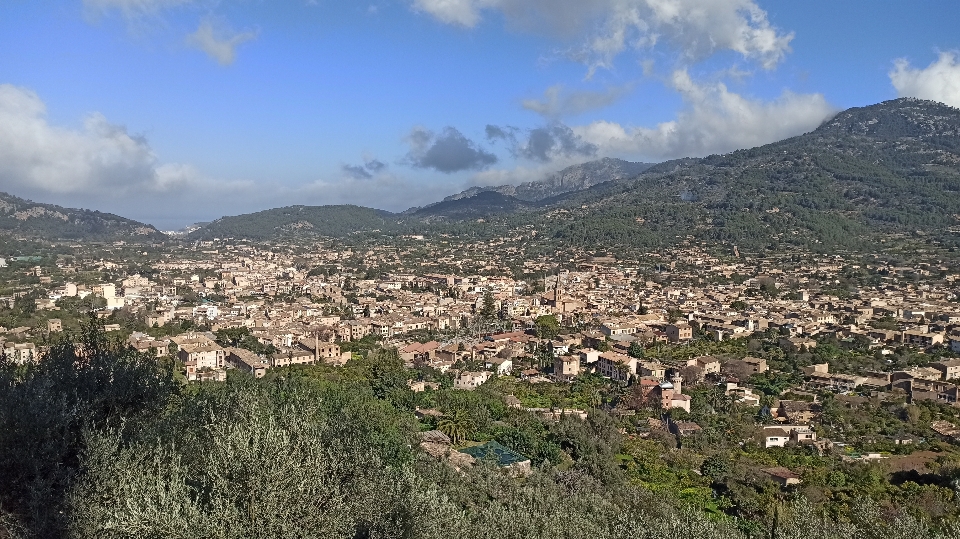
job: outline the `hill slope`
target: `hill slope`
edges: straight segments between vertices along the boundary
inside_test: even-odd
[[[460,220],[482,218],[496,215],[516,213],[536,207],[534,203],[528,202],[509,195],[505,195],[495,191],[481,191],[471,196],[453,199],[447,198],[440,202],[416,210],[408,215],[414,218],[429,221],[439,218],[455,220]]]
[[[950,234],[960,218],[960,110],[934,102],[911,99],[901,99],[842,112],[813,132],[757,148],[703,158],[673,161],[654,166],[634,181],[602,185],[558,199],[557,203],[573,209],[554,232],[555,239],[581,244],[652,246],[690,236],[702,241],[724,241],[748,246],[778,248],[782,246],[873,248],[872,239],[879,234]]]
[[[392,230],[396,225],[396,215],[386,211],[350,205],[337,205],[335,206],[294,206],[272,209],[245,215],[223,217],[189,233],[187,237],[191,239],[228,238],[244,238],[254,240],[262,240],[289,235],[319,235],[333,237],[342,237],[355,232],[378,230]]]
[[[50,240],[62,240],[114,241],[118,240],[139,241],[163,240],[165,236],[153,226],[115,215],[91,210],[65,208],[57,205],[38,203],[0,192],[0,232],[30,238]]]
[[[472,197],[481,192],[494,192],[504,195],[511,196],[523,201],[534,202],[556,197],[565,193],[584,190],[601,183],[633,177],[654,166],[654,164],[630,162],[613,158],[603,158],[598,160],[571,166],[552,174],[541,180],[515,185],[505,185],[489,187],[473,187],[460,193],[446,197],[444,201],[455,200]]]

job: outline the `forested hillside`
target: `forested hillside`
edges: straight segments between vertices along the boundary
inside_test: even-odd
[[[538,181],[526,182],[519,185],[506,185],[482,187],[473,187],[460,193],[446,197],[443,201],[448,201],[469,198],[483,192],[495,192],[529,202],[536,202],[556,197],[566,193],[585,190],[600,183],[632,178],[656,165],[649,163],[636,163],[613,158],[604,158],[597,160],[571,166],[549,175]]]
[[[894,234],[930,235],[955,240],[960,219],[960,110],[930,101],[901,99],[867,107],[845,111],[813,132],[762,147],[720,155],[662,163],[630,182],[602,185],[581,193],[574,193],[556,202],[573,210],[555,231],[555,238],[571,243],[650,247],[670,243],[689,236],[700,241],[727,242],[745,247],[777,249],[795,244],[814,249],[871,248],[879,236]]]
[[[188,234],[188,239],[233,238],[242,238],[256,240],[302,235],[313,236],[342,237],[356,232],[376,230],[392,230],[396,224],[396,219],[390,212],[350,205],[338,206],[293,206],[267,210],[246,215],[222,217]]]
[[[164,235],[152,226],[115,215],[88,210],[66,208],[54,205],[37,203],[0,192],[0,232],[27,238],[101,241],[127,240],[140,241],[165,239]]]

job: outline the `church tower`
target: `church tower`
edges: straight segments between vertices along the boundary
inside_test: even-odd
[[[682,375],[676,374],[671,378],[671,382],[674,388],[674,395],[678,395],[682,393],[682,389],[681,385],[683,380]]]

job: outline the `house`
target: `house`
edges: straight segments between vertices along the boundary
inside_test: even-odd
[[[224,367],[226,352],[214,340],[200,333],[189,333],[170,338],[179,347],[178,358],[185,364],[192,361],[198,371],[205,369],[220,369]]]
[[[727,375],[731,375],[740,378],[747,378],[755,374],[766,372],[768,368],[765,358],[746,357],[742,359],[732,359],[725,362],[721,367],[721,372]]]
[[[630,379],[630,377],[637,374],[638,359],[616,352],[609,351],[601,353],[597,362],[597,371],[602,375],[617,381],[625,381]]]
[[[48,319],[48,332],[52,333],[56,332],[60,332],[63,330],[62,325],[62,320],[54,318],[56,319]]]
[[[692,328],[688,323],[682,322],[677,322],[677,323],[666,325],[665,332],[669,340],[674,343],[689,341],[693,338]]]
[[[820,404],[806,401],[786,400],[781,400],[777,413],[778,417],[785,418],[790,422],[799,423],[808,423],[819,416],[822,409]]]
[[[243,349],[233,348],[227,348],[226,362],[238,369],[251,374],[257,378],[262,378],[270,367],[269,363],[251,351]]]
[[[669,431],[674,434],[678,435],[682,437],[687,437],[695,435],[702,431],[702,429],[697,423],[686,421],[669,421]]]
[[[270,366],[276,368],[297,365],[314,364],[316,360],[315,354],[307,350],[297,349],[290,349],[292,350],[278,352],[271,355],[269,359]]]
[[[955,353],[960,353],[960,338],[951,338],[950,341],[950,346],[951,350]]]
[[[439,343],[435,341],[425,343],[414,342],[400,349],[399,351],[401,359],[406,363],[411,364],[418,362],[427,362],[436,356],[437,351],[440,347]]]
[[[661,379],[665,378],[666,372],[666,367],[658,361],[643,361],[638,363],[637,373],[641,376]]]
[[[938,344],[943,344],[944,340],[944,335],[937,333],[932,333],[914,330],[904,331],[902,337],[903,343],[922,347],[926,348],[934,346]]]
[[[6,358],[18,364],[23,364],[34,361],[39,358],[39,353],[34,343],[12,343],[8,342],[4,344],[3,352]]]
[[[953,359],[949,360],[946,360],[930,363],[929,367],[936,369],[942,373],[942,380],[948,380],[960,378],[960,359]]]
[[[485,367],[493,370],[496,374],[501,375],[509,374],[512,370],[513,366],[512,358],[496,356],[485,360]]]
[[[720,372],[721,368],[719,360],[712,356],[700,356],[691,360],[695,366],[701,369],[703,375],[715,374]],[[690,364],[688,361],[688,367]]]
[[[464,371],[458,376],[454,382],[454,388],[464,390],[473,390],[475,389],[487,381],[492,375],[492,373],[488,371]]]
[[[554,375],[558,380],[567,381],[571,380],[579,374],[580,370],[580,356],[568,355],[554,358]]]
[[[813,443],[816,439],[816,433],[809,426],[801,425],[781,425],[764,427],[762,434],[765,448],[776,447],[784,447],[788,442],[801,443]]]
[[[753,393],[752,389],[744,387],[740,387],[735,383],[727,382],[726,387],[725,394],[732,397],[737,402],[749,406],[760,406],[760,396]]]
[[[314,354],[314,362],[319,364],[321,362],[340,364],[343,356],[340,346],[338,344],[323,341],[316,337],[312,341],[308,339],[300,339],[298,342],[299,347],[306,351]]]
[[[783,467],[772,468],[764,469],[763,472],[769,476],[775,481],[784,486],[796,485],[802,482],[801,478],[799,476],[788,469]]]

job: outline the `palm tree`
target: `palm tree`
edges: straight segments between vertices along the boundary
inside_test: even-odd
[[[473,424],[470,418],[462,410],[458,410],[451,415],[446,415],[442,417],[438,423],[438,430],[448,436],[453,444],[458,444],[465,440],[473,431]]]

